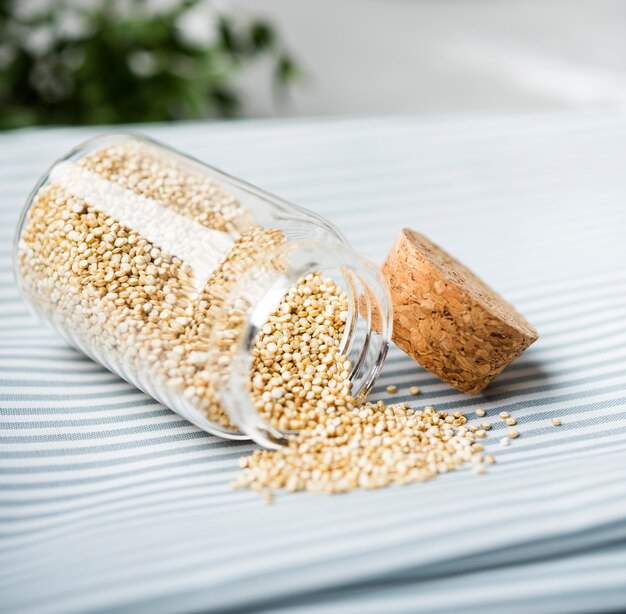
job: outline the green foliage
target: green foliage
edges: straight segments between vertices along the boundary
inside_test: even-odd
[[[272,79],[283,89],[299,77],[299,71],[293,59],[283,50],[273,26],[265,20],[253,18],[244,20],[214,10],[203,0],[178,0],[165,9],[151,11],[148,0],[100,0],[85,3],[89,8],[80,7],[80,0],[69,2],[46,0],[36,13],[23,14],[23,0],[0,0],[0,128],[13,128],[36,124],[88,124],[157,121],[207,117],[232,117],[240,111],[241,101],[232,79],[243,66],[264,56],[274,65]],[[191,37],[181,23],[186,19],[206,19],[207,37]]]

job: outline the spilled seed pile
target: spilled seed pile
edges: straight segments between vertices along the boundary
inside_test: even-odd
[[[338,493],[358,488],[373,489],[390,485],[424,481],[472,462],[475,473],[483,473],[493,457],[482,457],[483,447],[476,440],[487,436],[485,431],[466,424],[466,419],[460,412],[450,413],[427,407],[422,411],[414,411],[405,403],[387,405],[382,402],[357,405],[350,395],[350,362],[340,354],[339,347],[346,319],[347,298],[334,282],[320,275],[309,275],[294,287],[257,337],[254,358],[251,385],[257,408],[264,418],[280,428],[298,430],[288,446],[279,450],[259,450],[239,461],[243,470],[235,482],[234,487],[247,487],[269,494],[275,490]]]

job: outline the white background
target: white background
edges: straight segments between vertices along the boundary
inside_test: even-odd
[[[259,67],[245,75],[242,86],[248,94],[247,114],[252,116],[393,113],[427,113],[549,108],[586,108],[602,106],[626,106],[626,2],[619,0],[240,0],[235,4],[255,14],[270,16],[308,72],[308,81],[293,94],[289,105],[276,108]]]

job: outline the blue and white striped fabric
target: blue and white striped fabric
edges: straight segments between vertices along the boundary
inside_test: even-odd
[[[380,263],[403,225],[420,230],[466,262],[513,303],[537,326],[542,338],[481,397],[470,398],[445,386],[395,350],[373,396],[386,399],[385,385],[423,388],[419,403],[470,412],[482,406],[494,426],[486,445],[499,461],[486,476],[462,471],[422,484],[332,497],[303,494],[279,496],[271,507],[250,491],[230,491],[238,457],[253,449],[252,444],[229,442],[207,435],[70,348],[27,313],[12,280],[11,239],[18,212],[34,182],[53,159],[98,130],[33,130],[0,134],[0,611],[10,613],[256,611],[388,613],[397,612],[600,612],[626,609],[626,113],[603,112],[425,118],[334,119],[142,126],[147,134],[328,217],[344,231],[357,249]],[[504,449],[497,442],[507,429],[496,415],[506,409],[518,420],[521,437]],[[561,417],[562,427],[551,426],[551,417]]]

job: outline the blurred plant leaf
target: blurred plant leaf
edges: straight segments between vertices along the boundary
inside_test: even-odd
[[[273,49],[276,43],[276,34],[271,25],[264,21],[254,21],[250,27],[250,37],[254,46],[257,51],[263,51]]]
[[[31,124],[86,124],[155,121],[209,117],[232,117],[241,111],[242,101],[234,85],[234,79],[241,68],[258,57],[267,56],[273,65],[274,80],[284,87],[289,86],[300,74],[298,66],[282,47],[274,27],[266,20],[255,18],[243,20],[236,14],[217,13],[208,0],[182,0],[159,12],[150,11],[148,0],[97,0],[85,6],[60,0],[43,0],[34,14],[26,14],[20,8],[18,0],[0,0],[0,128],[15,128]],[[192,10],[204,9],[207,15],[215,14],[215,35],[202,42],[186,37],[177,23]]]
[[[275,70],[278,84],[283,85],[288,85],[299,80],[303,75],[299,67],[292,57],[286,54],[281,54],[278,59]]]

